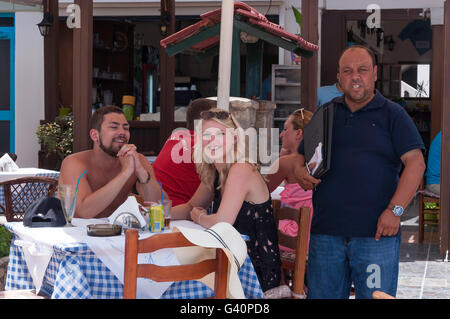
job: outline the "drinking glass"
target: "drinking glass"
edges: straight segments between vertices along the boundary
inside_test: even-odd
[[[75,185],[74,185],[63,184],[58,186],[58,196],[60,200],[67,224],[69,227],[72,226],[71,221],[75,211],[76,201],[76,190]]]
[[[158,200],[158,204],[162,205],[164,208],[164,225],[165,229],[169,229],[170,227],[171,216],[172,200],[168,199],[164,199],[164,201]]]

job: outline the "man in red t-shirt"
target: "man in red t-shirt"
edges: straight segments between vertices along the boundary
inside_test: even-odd
[[[178,129],[169,137],[152,166],[157,180],[162,183],[164,190],[172,201],[172,206],[176,206],[187,202],[193,195],[199,186],[200,182],[193,159],[194,133],[194,121],[200,118],[200,112],[216,107],[217,101],[205,98],[201,98],[191,101],[188,107],[186,117],[187,125],[187,129]]]

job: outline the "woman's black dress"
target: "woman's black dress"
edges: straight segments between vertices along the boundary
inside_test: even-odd
[[[281,262],[277,236],[277,230],[274,218],[270,192],[269,198],[266,202],[259,204],[244,201],[235,221],[233,225],[240,233],[249,236],[250,240],[246,241],[248,253],[256,272],[263,291],[279,286],[281,277]],[[218,184],[218,174],[217,172],[214,184],[214,200],[212,212],[217,213],[221,200],[221,191],[217,190]]]

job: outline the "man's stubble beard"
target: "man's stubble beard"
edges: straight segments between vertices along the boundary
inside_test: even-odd
[[[102,140],[101,135],[99,138],[99,145],[100,149],[101,149],[108,155],[114,158],[117,158],[117,155],[120,149],[118,150],[114,150],[111,142],[111,146],[108,148],[105,146]]]

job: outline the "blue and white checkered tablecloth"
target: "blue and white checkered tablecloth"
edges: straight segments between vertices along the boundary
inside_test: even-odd
[[[58,179],[59,177],[59,172],[55,171],[46,170],[40,169],[36,169],[34,173],[30,174],[27,173],[26,175],[20,173],[20,172],[13,178],[16,178],[30,176],[50,177]],[[4,191],[3,187],[0,187],[0,204],[4,206],[5,206],[5,198]]]
[[[118,279],[95,255],[86,244],[81,243],[74,245],[59,245],[53,247],[54,253],[47,268],[42,285],[41,291],[55,299],[114,299],[123,297],[123,285]],[[7,278],[5,290],[18,289],[35,289],[32,278],[29,272],[23,255],[22,248],[14,244],[15,237],[13,239],[10,250]],[[186,299],[207,298],[213,296],[213,290],[198,281],[183,281],[181,282],[174,282],[162,296],[163,299]],[[251,261],[248,256],[238,274],[242,284],[245,296],[252,299],[264,297]]]

